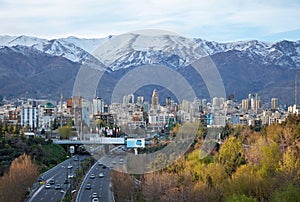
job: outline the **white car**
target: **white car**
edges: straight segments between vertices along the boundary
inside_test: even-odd
[[[92,198],[98,198],[98,195],[95,191],[92,195]]]
[[[68,165],[68,169],[72,169],[73,166],[70,164]]]
[[[48,182],[45,186],[46,189],[50,189],[51,188],[51,184],[49,183]]]
[[[104,177],[104,173],[102,171],[100,174],[99,172],[99,177],[102,178]]]

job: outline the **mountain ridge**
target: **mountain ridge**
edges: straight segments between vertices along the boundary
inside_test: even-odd
[[[3,86],[0,90],[0,94],[8,97],[25,96],[59,97],[60,92],[52,92],[62,89],[52,85],[64,85],[63,90],[66,96],[71,96],[73,83],[79,67],[88,61],[105,65],[110,74],[109,78],[115,81],[121,78],[120,70],[126,70],[125,73],[136,67],[146,64],[158,64],[167,66],[177,71],[190,71],[184,69],[195,60],[207,55],[211,57],[223,78],[227,94],[236,93],[236,98],[241,99],[249,93],[257,92],[262,94],[262,99],[267,100],[273,97],[278,97],[286,103],[293,103],[294,76],[300,73],[300,41],[288,41],[284,40],[272,43],[255,40],[221,43],[199,39],[192,39],[176,36],[164,35],[152,37],[135,34],[123,35],[97,39],[81,39],[73,36],[51,40],[25,36],[0,36],[0,82]],[[47,82],[40,80],[38,72],[46,79],[47,67],[51,67],[51,73],[59,76],[49,79],[53,82],[47,86]],[[27,85],[28,76],[35,81],[36,85],[40,85],[41,89],[36,91],[33,85]],[[14,80],[8,85],[16,87],[8,87],[7,80]],[[193,86],[203,86],[194,81]],[[187,74],[191,80],[195,80],[192,75]],[[62,82],[63,78],[68,81],[67,85]],[[47,65],[42,63],[47,60]],[[31,89],[36,92],[31,94]],[[105,81],[111,85],[111,81]],[[23,91],[19,86],[24,87]]]

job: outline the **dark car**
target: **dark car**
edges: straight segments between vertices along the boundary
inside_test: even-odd
[[[55,180],[54,179],[50,179],[49,182],[50,185],[54,185],[55,184]]]
[[[42,175],[40,178],[39,176],[38,182],[40,182],[44,181],[44,177]]]
[[[61,185],[62,184],[56,184],[55,186],[55,190],[60,190],[62,188]]]

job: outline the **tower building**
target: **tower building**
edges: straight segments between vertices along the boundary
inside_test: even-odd
[[[154,110],[158,110],[159,109],[158,94],[156,90],[157,89],[154,89],[152,94],[152,98],[151,109]]]

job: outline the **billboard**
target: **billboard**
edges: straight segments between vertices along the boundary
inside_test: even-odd
[[[126,142],[127,149],[128,148],[144,148],[145,146],[145,139],[143,138],[133,138],[135,139],[131,138],[128,138]]]

